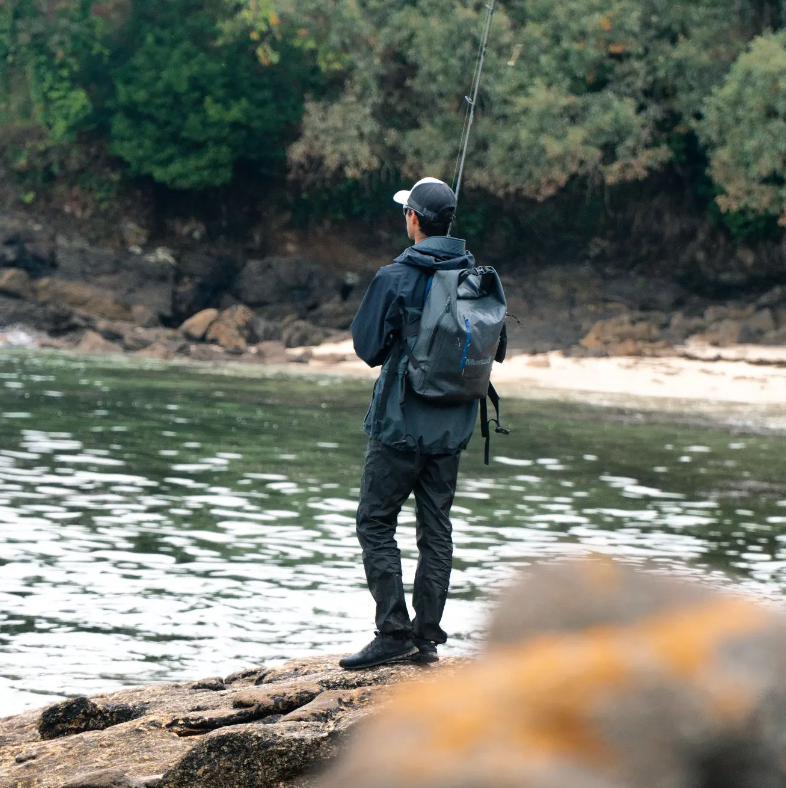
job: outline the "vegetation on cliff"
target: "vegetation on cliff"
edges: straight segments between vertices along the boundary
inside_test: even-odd
[[[414,178],[426,170],[450,180],[485,6],[472,0],[141,0],[7,0],[0,5],[0,122],[3,161],[22,180],[21,199],[32,201],[43,183],[66,178],[98,191],[112,181],[144,177],[177,190],[203,190],[252,178],[256,183],[291,182],[297,210],[305,218],[366,213],[392,180]],[[782,152],[786,131],[786,18],[780,0],[564,0],[508,0],[496,14],[467,184],[474,194],[469,225],[497,211],[501,200],[523,206],[578,192],[601,204],[626,184],[645,181],[664,191],[678,185],[740,241],[772,236],[786,216],[786,173]]]

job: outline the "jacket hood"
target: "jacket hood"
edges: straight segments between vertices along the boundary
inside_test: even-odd
[[[429,270],[470,268],[475,266],[474,259],[471,253],[466,250],[466,243],[463,239],[435,236],[426,239],[405,250],[394,262],[401,263]]]

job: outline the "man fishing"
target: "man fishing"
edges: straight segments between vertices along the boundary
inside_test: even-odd
[[[368,585],[376,604],[376,637],[363,650],[339,662],[345,669],[356,669],[409,659],[422,662],[438,661],[437,646],[448,639],[440,624],[447,598],[453,551],[450,512],[456,489],[460,455],[471,438],[478,412],[478,398],[452,404],[428,399],[415,392],[407,380],[408,353],[396,351],[408,337],[416,336],[427,294],[437,272],[475,269],[475,263],[463,240],[448,237],[456,206],[455,194],[447,184],[434,178],[424,178],[409,191],[399,191],[393,199],[403,206],[408,237],[415,243],[391,264],[378,270],[351,325],[356,354],[372,367],[383,365],[364,424],[369,440],[361,481],[357,528]],[[410,619],[404,595],[400,552],[395,537],[398,513],[413,491],[416,505],[416,533],[419,556],[413,591],[414,620]],[[501,336],[499,326],[493,340],[492,356]]]
[[[499,399],[490,383],[492,362],[504,360],[506,341],[504,326],[506,303],[499,278],[493,269],[477,267],[463,240],[448,237],[456,210],[494,8],[494,0],[489,5],[460,148],[454,190],[438,179],[426,177],[407,190],[396,193],[393,200],[403,206],[408,238],[415,243],[391,264],[378,270],[351,326],[356,353],[371,367],[383,365],[364,424],[369,439],[361,480],[357,530],[368,585],[376,604],[376,638],[357,653],[339,661],[342,668],[358,669],[410,659],[425,663],[438,661],[438,645],[446,642],[447,635],[440,625],[448,593],[453,551],[450,513],[456,489],[460,455],[471,439],[479,408],[489,463],[489,422],[495,421],[498,432],[508,432],[500,426]],[[395,538],[398,514],[413,491],[416,505],[416,536],[419,555],[413,594],[414,619],[410,619],[404,594],[400,551]],[[496,406],[497,419],[488,419],[486,397]]]

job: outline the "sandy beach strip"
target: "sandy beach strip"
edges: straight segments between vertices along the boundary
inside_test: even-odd
[[[492,379],[502,395],[522,398],[579,400],[604,405],[625,405],[636,399],[640,405],[671,411],[683,409],[744,415],[755,411],[759,417],[770,418],[772,426],[779,429],[786,426],[786,348],[764,348],[756,346],[741,346],[725,349],[695,346],[684,350],[692,356],[572,358],[557,352],[539,355],[518,355],[495,367]],[[351,340],[313,348],[308,367],[315,371],[375,378],[379,370],[369,368],[354,355]]]

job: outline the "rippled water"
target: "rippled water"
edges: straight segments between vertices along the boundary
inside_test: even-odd
[[[19,352],[0,357],[0,717],[69,694],[102,691],[129,684],[225,674],[242,666],[309,653],[346,651],[364,643],[374,626],[354,532],[354,511],[365,438],[360,429],[370,384],[331,378],[277,377],[267,373],[132,363],[125,360],[91,361]],[[668,419],[584,406],[507,400],[506,409],[514,434],[494,441],[492,466],[484,468],[479,440],[465,456],[454,514],[456,559],[445,625],[453,637],[446,651],[471,648],[479,637],[488,600],[518,565],[551,556],[598,551],[636,561],[653,560],[680,572],[734,573],[758,592],[779,598],[786,586],[786,436],[733,433],[727,428],[687,427]],[[399,533],[409,580],[415,569],[414,508],[406,507]]]

